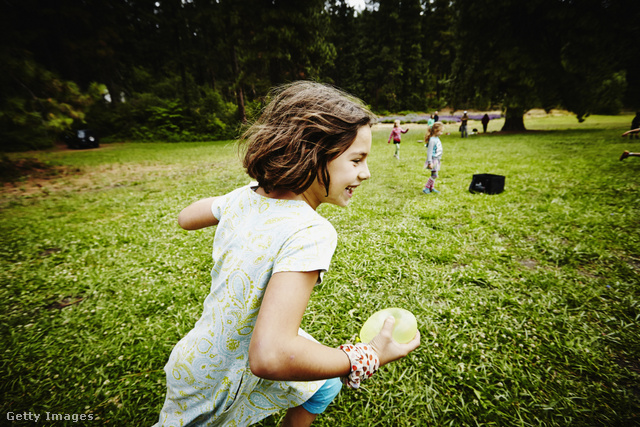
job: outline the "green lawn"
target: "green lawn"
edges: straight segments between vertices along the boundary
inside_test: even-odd
[[[426,178],[423,126],[407,124],[411,131],[403,136],[400,162],[393,159],[393,147],[386,144],[390,126],[376,126],[370,162],[371,180],[358,189],[350,207],[321,206],[319,211],[333,223],[340,237],[332,268],[312,297],[302,326],[319,340],[332,347],[355,338],[363,321],[375,311],[388,306],[407,307],[417,316],[423,344],[406,359],[385,367],[359,391],[345,390],[315,424],[319,426],[426,426],[496,425],[501,426],[640,425],[640,158],[618,159],[623,150],[640,151],[640,142],[620,137],[633,116],[592,116],[581,124],[568,115],[526,118],[530,133],[474,135],[463,141],[452,124],[442,139],[445,151],[437,196],[420,193]],[[177,227],[177,213],[198,198],[224,193],[248,182],[231,141],[181,144],[108,144],[97,150],[13,154],[11,158],[30,157],[57,168],[58,175],[34,183],[24,180],[5,186],[0,206],[0,335],[2,339],[0,401],[1,412],[47,414],[92,414],[94,421],[85,425],[142,426],[154,424],[165,395],[163,367],[173,346],[195,324],[209,286],[213,229],[188,233]],[[506,175],[506,191],[499,195],[474,195],[466,191],[474,172]],[[260,425],[276,426],[280,417],[270,417]],[[498,119],[488,129],[499,130]]]

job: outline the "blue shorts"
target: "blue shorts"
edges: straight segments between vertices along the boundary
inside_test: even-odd
[[[339,378],[333,378],[326,381],[322,387],[308,400],[302,404],[302,407],[309,412],[313,414],[319,414],[325,411],[328,406],[338,394],[342,386],[342,383]]]

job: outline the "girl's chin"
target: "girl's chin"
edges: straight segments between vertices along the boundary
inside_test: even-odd
[[[340,194],[333,194],[329,196],[329,197],[325,199],[324,203],[332,204],[336,206],[345,207],[349,205],[353,196],[354,192],[353,190],[344,189]]]
[[[345,203],[345,207],[350,202],[353,196],[354,192],[352,189],[345,189],[343,193]]]

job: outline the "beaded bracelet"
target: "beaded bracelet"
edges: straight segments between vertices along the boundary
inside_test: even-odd
[[[349,358],[351,366],[351,373],[342,381],[350,388],[358,389],[361,381],[370,378],[378,369],[380,365],[379,357],[370,345],[362,343],[358,343],[356,344],[342,344],[339,348],[345,352]]]

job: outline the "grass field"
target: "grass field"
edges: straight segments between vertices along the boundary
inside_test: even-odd
[[[302,326],[320,341],[333,347],[354,338],[365,319],[376,310],[393,305],[410,309],[417,316],[423,344],[407,358],[385,367],[359,391],[344,390],[315,426],[627,426],[640,424],[640,158],[618,159],[623,150],[640,151],[640,142],[620,138],[632,116],[593,116],[580,125],[572,116],[529,116],[524,123],[535,132],[520,134],[493,133],[461,139],[453,124],[442,138],[445,151],[437,196],[420,193],[428,174],[424,169],[424,126],[410,125],[402,143],[400,162],[387,142],[390,126],[376,125],[370,164],[372,179],[359,188],[347,209],[323,205],[318,210],[334,224],[340,240],[329,273],[313,295]],[[96,150],[14,154],[11,158],[31,157],[57,174],[4,185],[0,213],[0,335],[4,346],[0,351],[0,424],[11,423],[8,413],[40,413],[42,425],[91,425],[142,426],[154,424],[165,395],[163,367],[173,346],[196,322],[209,287],[213,229],[187,233],[177,227],[176,216],[183,207],[200,198],[224,193],[249,182],[240,165],[232,141],[180,144],[110,144]],[[466,190],[474,172],[506,175],[506,191],[498,195],[472,195]],[[93,422],[42,422],[48,414],[91,414]],[[277,426],[280,416],[265,419],[261,426]],[[500,128],[498,119],[490,124],[489,131]]]

